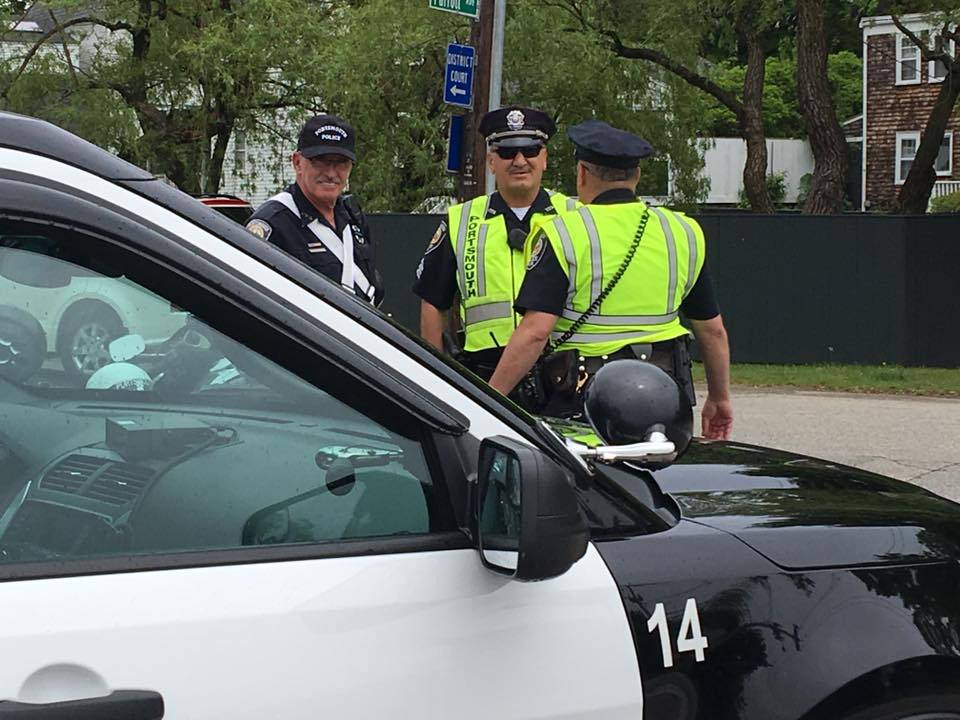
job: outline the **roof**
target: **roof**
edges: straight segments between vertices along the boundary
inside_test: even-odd
[[[920,31],[929,29],[942,22],[943,13],[932,12],[930,13],[910,13],[897,16],[902,25],[913,31]],[[861,18],[860,25],[864,35],[879,35],[896,33],[900,31],[894,23],[891,15],[884,15],[880,16],[869,16]]]
[[[90,14],[93,10],[89,7],[78,7],[66,9],[60,8],[54,8],[41,3],[33,3],[25,13],[8,16],[7,28],[12,31],[20,33],[46,34],[54,30],[59,23],[63,23]]]

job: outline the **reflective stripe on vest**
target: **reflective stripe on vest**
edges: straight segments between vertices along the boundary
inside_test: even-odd
[[[461,298],[461,316],[466,334],[465,350],[473,351],[505,346],[520,320],[513,310],[513,303],[525,273],[526,259],[524,252],[513,250],[508,243],[505,219],[498,215],[487,219],[491,196],[485,195],[452,207],[448,210],[448,223],[450,238],[457,260],[457,276]],[[570,198],[557,193],[549,193],[551,205],[558,213],[571,206]],[[551,215],[535,212],[530,218],[531,231],[540,222],[551,219]],[[574,198],[572,204],[575,208],[578,204]]]
[[[666,238],[668,252],[670,256],[670,278],[667,301],[667,307],[672,310],[676,297],[676,287],[678,271],[677,264],[677,249],[675,237],[667,215],[659,208],[650,208],[651,212],[659,218],[660,224]],[[684,289],[683,297],[689,294],[695,280],[698,256],[696,236],[692,226],[680,215],[673,212],[673,216],[683,228],[686,236],[688,249],[688,265],[687,278]]]
[[[679,320],[679,305],[694,285],[703,260],[703,236],[693,221],[669,210],[652,208],[644,233],[635,256],[618,283],[595,312],[588,316],[563,347],[574,346],[587,355],[605,354],[635,342],[658,342],[687,334]],[[597,299],[620,267],[632,243],[644,206],[640,204],[583,206],[575,213],[565,213],[543,227],[558,257],[565,259],[568,276],[567,300],[552,336],[556,342]]]
[[[494,302],[470,307],[466,308],[465,315],[465,323],[469,325],[495,319],[512,317],[513,311],[511,303],[505,301],[503,302]]]
[[[577,260],[569,230],[562,216],[556,218],[555,225],[556,229],[561,241],[563,252],[568,268],[568,289],[566,301],[566,307],[572,306],[576,289],[577,267]]]
[[[564,346],[566,350],[568,344],[579,344],[584,345],[595,342],[602,341],[643,340],[658,334],[654,332],[640,331],[633,332],[611,333],[597,333],[579,332],[572,335]],[[551,332],[552,339],[557,340],[564,334],[558,331]]]

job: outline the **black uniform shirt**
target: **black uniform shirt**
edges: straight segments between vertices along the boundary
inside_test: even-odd
[[[530,260],[534,263],[527,271],[515,304],[516,311],[522,315],[527,309],[557,315],[562,313],[566,299],[569,280],[550,243],[545,241],[539,258]],[[720,314],[705,257],[701,271],[691,291],[682,301],[680,310],[689,319],[708,320]],[[591,204],[616,204],[636,201],[635,195],[627,189],[612,189],[598,195]]]
[[[457,260],[449,235],[446,218],[440,225],[430,242],[417,269],[417,278],[412,288],[413,292],[422,299],[441,310],[447,310],[451,307],[458,289],[457,282]],[[548,193],[542,188],[522,220],[511,210],[498,192],[492,194],[485,218],[489,219],[498,215],[503,215],[508,237],[512,229],[522,231],[524,241],[530,229],[530,221],[534,213],[549,214],[556,214]]]
[[[354,262],[376,290],[375,303],[379,304],[383,296],[383,286],[375,268],[374,253],[368,225],[363,214],[357,206],[349,208],[343,196],[337,198],[334,208],[335,227],[331,225],[306,197],[295,182],[286,189],[293,197],[301,215],[299,219],[284,205],[278,201],[270,200],[260,206],[247,222],[246,227],[257,236],[277,246],[339,284],[342,276],[342,262],[321,243],[308,226],[315,219],[332,230],[342,239],[345,229],[349,224],[354,240]],[[354,290],[362,297],[359,287]]]

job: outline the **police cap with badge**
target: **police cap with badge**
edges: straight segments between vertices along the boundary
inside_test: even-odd
[[[496,152],[506,159],[514,157],[519,150],[527,157],[527,152],[535,151],[530,157],[535,156],[557,130],[553,120],[548,114],[536,109],[516,106],[509,106],[486,113],[481,120],[478,129],[485,138],[490,150]],[[512,148],[514,154],[507,156]],[[525,147],[530,149],[524,152]]]
[[[632,169],[639,166],[639,161],[653,153],[653,149],[649,142],[632,133],[612,127],[608,123],[597,120],[590,120],[568,128],[567,135],[575,146],[575,156],[578,160],[609,168],[624,169]]]

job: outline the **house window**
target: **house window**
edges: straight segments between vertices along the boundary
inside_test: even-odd
[[[920,63],[920,52],[918,47],[912,42],[910,38],[904,35],[898,35],[897,49],[896,84],[915,84],[920,82],[920,75],[919,71]]]
[[[942,81],[948,73],[946,66],[941,60],[929,61],[928,77],[930,83]],[[944,47],[944,38],[938,34],[935,38],[935,48],[938,52]],[[955,44],[954,40],[950,40],[948,46],[948,54],[952,57],[956,57]]]
[[[952,145],[953,133],[949,131],[945,133],[935,163],[935,171],[938,176],[950,176],[952,173]]]
[[[245,170],[245,166],[247,154],[247,147],[246,134],[241,130],[237,130],[234,136],[234,172],[241,173]]]
[[[920,141],[920,131],[897,133],[896,160],[896,184],[903,184],[912,166]],[[952,145],[953,135],[952,131],[947,131],[944,136],[934,166],[935,171],[938,176],[950,176],[952,172]]]
[[[919,132],[909,132],[907,133],[897,133],[896,160],[896,184],[903,184],[908,174],[914,160],[919,142]]]

